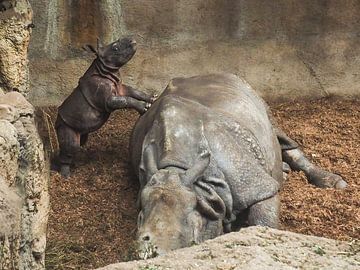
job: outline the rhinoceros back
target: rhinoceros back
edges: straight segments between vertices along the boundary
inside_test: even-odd
[[[142,150],[151,141],[156,142],[159,153],[158,160],[161,167],[173,165],[188,168],[204,146],[203,133],[202,129],[204,125],[214,124],[220,126],[236,136],[241,132],[245,131],[245,139],[249,139],[251,146],[255,145],[257,152],[262,155],[261,159],[266,162],[267,171],[272,171],[278,157],[274,148],[277,141],[266,111],[266,106],[247,83],[234,75],[226,74],[215,74],[188,78],[179,78],[173,79],[158,100],[144,116],[140,118],[135,127],[132,138],[132,159],[134,167],[139,168]]]
[[[274,142],[277,142],[273,129],[266,110],[266,106],[264,102],[255,92],[248,83],[236,76],[231,74],[211,74],[211,75],[191,77],[192,78],[179,78],[173,79],[160,97],[171,96],[177,96],[190,101],[196,102],[210,109],[211,113],[222,115],[231,119],[236,123],[233,128],[241,127],[251,134],[251,137],[256,138],[265,160],[271,163],[275,159],[274,154]],[[274,165],[270,163],[270,168]]]
[[[248,83],[236,76],[231,74],[211,74],[211,75],[191,77],[192,78],[176,78],[171,81],[161,96],[173,95],[197,102],[209,108],[222,114],[227,115],[245,126],[253,132],[255,136],[259,133],[259,129],[265,133],[272,132],[272,128],[268,118],[265,105],[263,101],[255,92]]]

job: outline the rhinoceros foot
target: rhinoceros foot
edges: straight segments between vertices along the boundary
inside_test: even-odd
[[[322,188],[328,188],[345,189],[347,186],[346,180],[345,182],[342,177],[336,174],[331,173],[320,168],[316,167],[315,168],[310,170],[306,175],[309,181],[310,182],[315,185]]]
[[[61,176],[65,178],[68,178],[70,175],[70,166],[68,165],[62,165],[60,171]]]

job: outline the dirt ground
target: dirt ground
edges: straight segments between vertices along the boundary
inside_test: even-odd
[[[47,269],[86,269],[98,267],[113,263],[132,259],[134,246],[133,242],[136,232],[136,220],[137,216],[136,201],[138,186],[136,179],[131,171],[128,155],[128,143],[131,130],[138,116],[134,111],[119,111],[114,113],[107,124],[97,132],[91,135],[87,144],[79,154],[71,177],[67,180],[62,179],[58,173],[51,172],[50,192],[51,196],[51,210],[48,228],[48,241],[46,259]],[[271,105],[273,112],[279,123],[289,136],[298,142],[311,160],[326,169],[342,175],[350,186],[345,190],[321,189],[308,184],[304,175],[300,173],[292,172],[281,193],[282,204],[281,213],[282,229],[307,234],[342,240],[360,239],[360,100],[347,100],[332,98],[313,101],[302,101]],[[54,118],[56,108],[42,108],[43,112],[42,117],[47,119]],[[56,141],[52,139],[48,149],[56,149]],[[52,129],[50,121],[48,121],[48,130]]]

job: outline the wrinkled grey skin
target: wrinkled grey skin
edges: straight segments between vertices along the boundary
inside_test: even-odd
[[[0,12],[1,12],[11,9],[13,7],[14,7],[15,2],[12,0],[0,0]]]
[[[347,185],[340,176],[332,174],[312,165],[298,148],[297,144],[273,125],[266,104],[256,94],[247,83],[233,75],[225,74],[173,79],[163,93],[146,114],[139,119],[133,131],[130,148],[132,162],[140,181],[138,229],[138,240],[141,258],[145,258],[206,240],[246,225],[261,225],[277,228],[279,223],[279,203],[278,192],[283,182],[283,169],[289,169],[282,160],[283,156],[293,169],[303,170],[324,186],[343,188]]]

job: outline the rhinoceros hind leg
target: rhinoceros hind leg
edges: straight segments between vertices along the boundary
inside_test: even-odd
[[[288,177],[288,175],[291,170],[290,166],[285,162],[283,162],[283,177],[284,181],[286,181]]]
[[[68,165],[62,165],[60,171],[61,176],[65,178],[68,178],[70,175],[70,166]]]
[[[272,197],[263,201],[261,201],[251,206],[249,210],[248,220],[248,224],[251,226],[259,225],[262,226],[266,226],[274,228],[279,228],[279,222],[280,202],[279,197],[280,196],[276,195]]]
[[[83,146],[87,143],[88,139],[88,134],[82,134],[80,137],[80,146]]]
[[[59,163],[60,167],[60,172],[62,176],[67,177],[70,175],[70,166],[76,153],[80,148],[80,133],[67,126],[66,124],[62,124],[57,127],[57,134],[59,145],[60,150],[58,158]]]
[[[298,148],[298,144],[296,142],[286,135],[287,134],[280,129],[278,128],[275,129],[277,137],[282,150],[287,150],[294,149]]]
[[[282,151],[282,157],[284,161],[290,165],[291,169],[298,171],[303,171],[307,177],[308,181],[318,187],[325,188],[333,188],[342,189],[346,188],[347,184],[342,178],[341,176],[332,173],[324,170],[318,167],[313,164],[307,159],[302,151],[298,149],[294,149],[290,150],[286,150]]]

